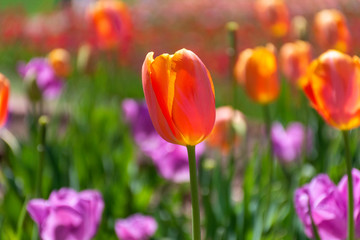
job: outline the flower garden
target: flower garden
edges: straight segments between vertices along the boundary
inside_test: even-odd
[[[229,0],[225,1],[205,0],[48,0],[0,0],[0,240],[112,240],[178,239],[183,240],[360,240],[360,57],[360,2],[353,0],[286,0]]]

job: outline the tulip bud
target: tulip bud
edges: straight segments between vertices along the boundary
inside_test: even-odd
[[[120,47],[124,50],[127,46],[131,37],[131,29],[132,27],[130,14],[125,3],[115,0],[99,0],[94,4],[89,7],[88,11],[88,15],[95,38],[97,46],[102,49],[107,50],[114,49]]]
[[[224,106],[216,109],[216,118],[214,128],[209,136],[206,141],[210,147],[219,148],[224,155],[228,154],[228,153],[233,145],[237,145],[235,147],[241,142],[241,137],[245,136],[246,128],[246,123],[243,115],[240,111],[232,109],[232,107],[228,106]]]
[[[188,145],[193,146],[203,141],[210,133],[213,127],[215,119],[215,98],[214,89],[211,77],[207,69],[198,56],[191,51],[184,49],[178,51],[173,55],[163,54],[153,59],[154,52],[147,53],[142,69],[142,81],[145,98],[153,124],[159,135],[169,142],[181,145]]]
[[[289,29],[289,14],[288,9],[284,1],[280,0],[257,0],[255,4],[255,8],[256,14],[260,22],[264,29],[268,31],[273,37],[279,38],[283,37],[288,33]]]
[[[240,54],[245,55],[244,60],[242,75],[244,79],[244,84],[246,92],[251,99],[258,103],[262,104],[266,104],[270,103],[276,99],[279,95],[280,85],[279,80],[277,74],[277,63],[276,58],[274,53],[275,49],[273,45],[270,44],[265,47],[258,47],[254,49],[244,50],[248,52]]]
[[[51,51],[48,56],[48,60],[50,64],[54,70],[56,75],[60,77],[66,77],[70,74],[71,70],[70,54],[69,53],[67,50],[59,48],[58,48]]]
[[[360,60],[357,56],[351,57],[335,50],[329,50],[321,55],[311,63],[307,74],[306,81],[303,87],[305,93],[310,101],[312,106],[324,119],[329,125],[341,130],[349,130],[360,126]]]
[[[292,84],[301,87],[302,84],[304,84],[304,78],[306,74],[307,69],[310,64],[312,60],[312,49],[310,44],[306,42],[302,41],[297,41],[292,43],[287,43],[283,45],[280,51],[280,61],[283,73]]]
[[[348,52],[350,48],[351,36],[346,23],[346,20],[343,14],[337,10],[333,9],[327,9],[319,12],[315,15],[314,22],[314,31],[316,40],[319,46],[325,50],[330,49],[334,49],[338,50],[342,52]]]

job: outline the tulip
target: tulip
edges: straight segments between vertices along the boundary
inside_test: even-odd
[[[327,9],[319,12],[315,15],[314,20],[314,27],[315,37],[317,42],[319,46],[325,50],[330,49],[335,49],[344,52],[348,52],[350,48],[351,36],[347,26],[345,17],[342,13],[335,9]]]
[[[142,152],[152,160],[161,176],[166,179],[176,183],[189,182],[189,162],[187,156],[187,152],[184,146],[173,144],[166,141],[158,134],[153,126],[146,104],[147,103],[136,101],[132,99],[125,99],[122,103],[123,110],[125,119],[130,125],[135,142]],[[205,145],[201,143],[197,145],[196,160],[198,162],[205,149]]]
[[[359,58],[355,56],[352,58],[348,55],[342,53],[335,50],[329,50],[321,55],[320,57],[312,62],[309,68],[306,83],[304,86],[304,90],[312,105],[328,124],[342,131],[345,145],[347,175],[349,180],[348,189],[348,212],[353,213],[354,204],[353,201],[353,187],[351,175],[352,161],[349,144],[348,130],[358,127],[360,123],[360,62]],[[354,220],[349,213],[349,231],[348,229],[349,240],[354,240]]]
[[[53,99],[57,97],[61,94],[63,87],[63,80],[56,75],[54,69],[50,65],[48,61],[44,58],[34,58],[27,63],[20,62],[18,65],[18,73],[24,80],[28,85],[28,91],[30,99],[34,101],[37,101],[43,97],[47,99]]]
[[[5,123],[7,118],[8,110],[8,103],[10,88],[10,84],[8,80],[4,75],[0,73],[0,127],[4,126]]]
[[[215,119],[215,100],[214,89],[211,77],[205,66],[199,58],[191,51],[183,49],[176,52],[174,55],[164,54],[153,59],[154,52],[148,53],[144,62],[142,70],[142,80],[145,97],[153,124],[158,133],[167,141],[176,144],[194,146],[204,140],[210,133],[213,127]]]
[[[142,69],[142,81],[145,97],[153,124],[159,135],[172,144],[186,145],[188,153],[192,208],[193,225],[192,240],[201,240],[200,221],[200,212],[198,194],[195,146],[201,142],[211,133],[215,119],[215,97],[214,88],[210,74],[205,66],[195,53],[185,49],[177,51],[174,55],[163,54],[153,59],[154,52],[147,53]]]
[[[88,10],[88,16],[91,23],[91,27],[94,32],[96,42],[98,47],[105,50],[112,49],[120,47],[125,51],[131,37],[131,29],[132,27],[130,14],[125,3],[115,0],[99,0],[95,4],[90,6]]]
[[[305,79],[307,69],[311,62],[312,58],[312,49],[310,44],[306,42],[302,41],[298,41],[291,43],[287,43],[283,45],[280,51],[280,61],[283,73],[287,78],[290,82],[296,86],[301,86],[304,82],[304,77]]]
[[[354,185],[353,191],[354,195],[353,194],[354,200],[354,207],[355,205],[354,211],[354,215],[353,217],[355,221],[355,233],[357,238],[360,238],[360,171],[357,169],[353,168],[352,171],[352,177]],[[338,186],[339,191],[342,196],[344,200],[345,204],[347,204],[348,200],[348,180],[347,182],[348,177],[344,176],[339,183]]]
[[[27,206],[27,210],[32,218],[38,226],[41,239],[48,240],[56,240],[60,239],[65,240],[71,240],[75,239],[80,240],[89,240],[93,238],[97,231],[98,226],[101,220],[104,204],[100,193],[93,190],[86,190],[78,193],[71,189],[63,188],[58,191],[53,191],[48,200],[40,199],[34,199],[30,200]]]
[[[288,33],[290,24],[289,15],[288,9],[284,1],[280,0],[258,0],[255,4],[255,8],[256,14],[260,22],[264,29],[268,30],[273,37],[279,38],[283,37]]]
[[[116,221],[115,226],[115,230],[117,237],[121,240],[144,240],[148,239],[154,235],[157,229],[157,223],[153,217],[147,216],[139,214],[135,214],[125,219],[120,219]]]
[[[271,138],[274,155],[283,163],[289,163],[294,161],[300,158],[303,151],[309,151],[311,148],[311,139],[312,135],[310,131],[306,132],[305,127],[300,123],[294,122],[289,125],[286,130],[280,123],[273,124],[271,130]],[[306,142],[307,146],[303,146]]]
[[[251,56],[252,56],[253,50],[251,49],[245,49],[239,54],[234,68],[234,74],[237,81],[239,85],[244,85],[245,83],[246,76],[245,75],[246,63]]]
[[[245,87],[246,92],[251,99],[258,103],[265,105],[273,101],[278,97],[279,93],[280,86],[279,81],[277,74],[277,63],[276,58],[274,53],[274,49],[273,45],[269,45],[266,47],[258,47],[249,51],[248,49],[246,53],[240,53],[246,55],[246,60],[244,60],[244,72],[243,72]]]
[[[48,60],[50,64],[54,70],[56,75],[59,77],[67,77],[69,74],[71,70],[70,54],[69,53],[67,50],[60,48],[59,48],[52,50],[48,55]]]
[[[296,212],[305,228],[305,233],[310,238],[314,238],[311,216],[321,239],[332,240],[345,240],[347,236],[346,225],[347,227],[347,219],[346,206],[342,195],[334,183],[330,180],[328,176],[324,174],[321,174],[316,177],[308,184],[296,190],[294,197],[294,201]]]
[[[215,148],[219,148],[224,155],[227,155],[231,149],[232,145],[238,145],[241,140],[241,137],[245,135],[246,127],[246,123],[243,115],[240,111],[236,110],[229,106],[224,106],[216,109],[216,118],[214,128],[209,136],[206,141],[209,146]]]
[[[311,104],[329,125],[341,130],[349,130],[358,127],[360,123],[360,65],[359,58],[355,56],[352,59],[350,56],[334,50],[329,50],[311,63],[307,76],[306,82],[303,88]]]

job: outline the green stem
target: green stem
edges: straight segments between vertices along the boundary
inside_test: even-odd
[[[45,155],[46,137],[46,130],[48,122],[48,118],[45,116],[41,116],[38,121],[39,125],[40,136],[39,143],[37,147],[37,150],[39,154],[38,172],[37,175],[36,193],[36,197],[42,197],[42,180],[44,164]]]
[[[269,170],[268,168],[269,174],[269,178],[267,186],[267,200],[266,204],[265,211],[267,211],[267,214],[264,214],[264,222],[266,227],[266,220],[269,210],[271,199],[272,186],[273,178],[273,170],[274,166],[273,155],[273,151],[271,141],[271,121],[269,105],[267,104],[268,105],[263,105],[263,115],[265,124],[267,141],[268,141],[269,161]]]
[[[197,172],[195,154],[195,146],[187,146],[187,149],[189,161],[189,165],[190,181],[191,190],[192,212],[192,239],[195,240],[201,240],[200,218],[200,212],[198,194]]]
[[[226,26],[228,32],[229,44],[228,52],[229,60],[229,75],[231,82],[232,80],[233,88],[233,94],[232,105],[234,109],[236,109],[236,105],[237,99],[236,100],[237,92],[237,87],[236,80],[234,74],[234,70],[237,58],[237,38],[236,34],[239,27],[237,23],[235,22],[228,22]]]
[[[354,208],[353,189],[352,172],[351,174],[352,169],[351,156],[350,151],[349,140],[348,131],[342,131],[344,140],[346,157],[347,176],[348,178],[348,239],[350,240],[354,240],[354,216],[353,218]]]

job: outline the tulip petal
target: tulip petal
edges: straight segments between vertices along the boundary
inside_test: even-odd
[[[215,97],[211,78],[206,68],[200,59],[192,52],[186,49],[182,49],[175,53],[172,58],[171,71],[176,77],[175,82],[172,112],[172,118],[177,128],[182,133],[186,145],[194,145],[202,141],[212,130],[215,120]]]
[[[144,93],[147,104],[148,102],[149,113],[155,128],[161,137],[168,141],[172,143],[178,144],[180,138],[181,140],[180,134],[172,122],[168,108],[169,105],[166,99],[167,95],[166,89],[164,86],[168,86],[168,78],[167,74],[163,73],[162,74],[163,79],[159,78],[155,78],[159,75],[152,72],[150,78],[150,69],[154,63],[153,54],[155,53],[151,52],[146,55],[145,61],[142,68],[142,77]],[[164,58],[163,56],[159,62],[165,64]],[[161,93],[157,94],[155,93],[155,89]],[[159,71],[162,69],[155,66]],[[160,64],[157,61],[156,64]]]

